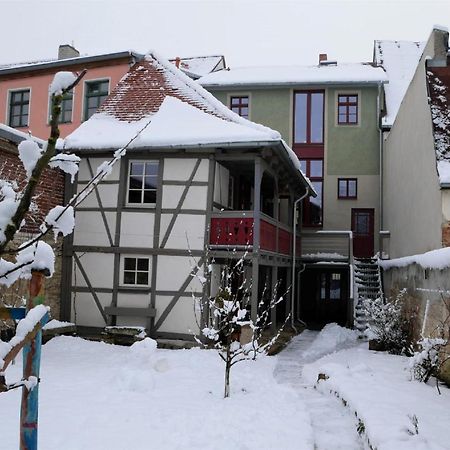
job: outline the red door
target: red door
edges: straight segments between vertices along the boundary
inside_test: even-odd
[[[360,258],[371,258],[374,254],[374,209],[352,209],[352,226],[351,226],[353,234],[353,246],[354,256]]]

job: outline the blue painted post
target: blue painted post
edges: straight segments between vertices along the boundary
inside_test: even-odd
[[[38,450],[38,400],[39,386],[38,382],[34,388],[29,390],[25,385],[22,389],[22,395],[20,425],[20,450]],[[23,347],[23,380],[30,380],[30,377],[35,377],[39,380],[40,365],[42,338],[42,331],[40,328],[35,338]],[[27,311],[39,304],[43,303],[44,296],[43,283],[44,273],[40,271],[33,271],[30,283],[30,294],[27,303]]]

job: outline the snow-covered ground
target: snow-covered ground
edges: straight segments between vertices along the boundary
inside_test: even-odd
[[[231,398],[223,400],[223,364],[216,352],[196,349],[188,350],[154,350],[151,345],[142,344],[134,347],[121,347],[69,337],[57,337],[43,346],[40,392],[39,442],[41,450],[162,450],[166,449],[177,450],[199,449],[214,450],[313,449],[312,430],[304,405],[293,394],[292,388],[278,384],[273,375],[276,358],[265,357],[257,361],[241,362],[231,370]],[[18,448],[18,425],[20,402],[20,389],[0,395],[0,448],[7,450]],[[8,382],[18,381],[21,376],[21,363],[7,369]]]
[[[368,448],[365,439],[377,450],[449,450],[448,427],[450,420],[450,391],[444,387],[440,396],[435,387],[410,380],[408,358],[367,351],[367,344],[357,341],[354,333],[331,324],[320,333],[307,331],[293,339],[288,348],[277,356],[241,363],[232,369],[231,398],[223,400],[223,364],[216,352],[196,349],[186,350],[156,350],[149,339],[132,347],[116,346],[69,337],[54,338],[43,347],[40,393],[40,448],[44,450],[113,450],[138,449],[277,450],[360,450]],[[1,449],[17,449],[20,391],[0,394]],[[21,364],[8,368],[7,376],[10,383],[21,378]],[[317,381],[319,372],[329,379]],[[414,417],[418,419],[416,432]]]
[[[348,408],[360,418],[360,429],[373,447],[378,450],[450,450],[450,438],[448,432],[450,421],[450,390],[444,387],[440,389],[443,395],[439,395],[434,383],[426,384],[411,380],[409,365],[409,358],[377,352],[368,351],[367,343],[336,352],[304,366],[303,373],[303,380],[310,385],[316,384],[318,391],[331,395],[335,394],[346,403]],[[319,373],[330,378],[317,382]],[[417,417],[417,433],[413,423]]]

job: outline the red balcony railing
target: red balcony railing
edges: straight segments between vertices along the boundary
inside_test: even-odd
[[[275,252],[277,251],[277,239],[276,235],[277,231],[277,227],[271,223],[261,219],[260,224],[260,248],[264,250]]]
[[[279,228],[278,231],[278,252],[280,253],[289,255],[292,251],[292,244],[291,233],[285,229]]]
[[[253,245],[253,218],[233,217],[235,218],[224,217],[211,219],[210,242],[211,245],[242,246]]]
[[[253,245],[253,233],[254,221],[253,217],[233,217],[234,213],[238,216],[239,212],[228,211],[217,217],[211,218],[210,241],[210,245],[215,246],[240,247]],[[292,234],[286,227],[268,216],[263,215],[263,217],[260,221],[260,249],[280,254],[290,255],[292,251]],[[247,216],[253,212],[245,212]],[[299,248],[299,243],[297,240],[297,245]]]

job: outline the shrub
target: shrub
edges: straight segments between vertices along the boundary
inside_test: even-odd
[[[382,298],[378,298],[374,300],[368,298],[364,302],[364,306],[369,318],[369,324],[368,329],[369,333],[380,345],[383,349],[393,354],[406,354],[411,355],[409,334],[408,329],[408,321],[402,317],[402,307],[401,302],[404,291],[402,291],[394,301],[387,302]]]
[[[417,342],[420,351],[415,352],[411,360],[410,365],[413,378],[417,380],[425,383],[429,380],[431,376],[438,376],[441,365],[441,354],[447,342],[445,339],[439,338],[423,338]]]

